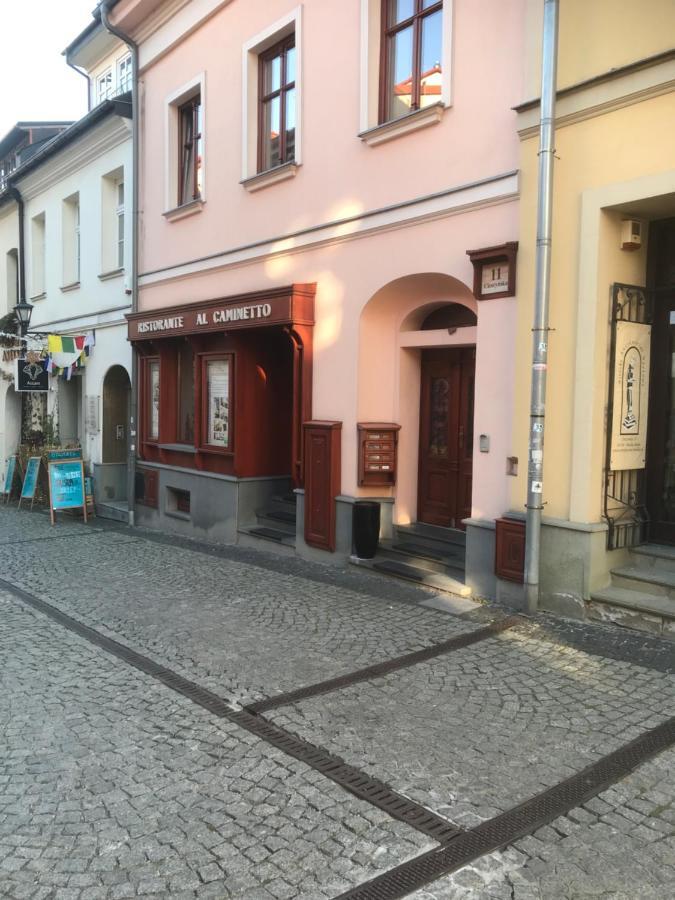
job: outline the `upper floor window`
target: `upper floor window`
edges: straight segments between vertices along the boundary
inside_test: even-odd
[[[390,121],[440,101],[442,90],[443,26],[443,0],[384,0],[384,30],[382,39],[383,55],[380,114],[381,122]]]
[[[260,56],[259,89],[259,149],[258,170],[262,172],[295,160],[296,98],[296,59],[295,34],[291,34]]]
[[[73,286],[79,283],[80,279],[81,248],[80,237],[80,206],[79,193],[75,193],[62,202],[63,282],[64,287]]]
[[[112,93],[112,70],[108,69],[96,79],[96,102],[99,104],[110,97]]]
[[[179,187],[178,204],[182,205],[202,197],[202,114],[201,95],[197,94],[178,108],[180,156],[179,161],[178,185]]]
[[[30,254],[32,266],[31,275],[31,299],[42,295],[45,290],[45,255],[46,249],[45,236],[46,226],[45,213],[44,212],[32,218],[31,226],[31,254]]]
[[[124,93],[130,91],[132,88],[132,66],[131,55],[129,54],[118,61],[117,66],[117,71],[118,93]]]
[[[124,268],[124,241],[125,221],[124,198],[124,181],[119,181],[116,185],[116,219],[117,223],[116,236],[117,264],[118,268]]]

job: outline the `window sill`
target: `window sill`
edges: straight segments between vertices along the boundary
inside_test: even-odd
[[[80,288],[80,280],[64,285],[60,287],[60,291],[65,293],[76,290]]]
[[[198,453],[203,454],[209,454],[219,456],[234,456],[234,451],[230,448],[220,448],[208,446],[202,446],[198,448]]]
[[[98,274],[98,279],[101,281],[105,281],[114,279],[123,275],[125,270],[122,267]]]
[[[202,197],[166,211],[162,214],[166,221],[171,222],[177,221],[202,211],[205,201]]]
[[[185,521],[191,521],[191,515],[178,510],[169,509],[165,509],[165,515],[167,516]]]
[[[30,302],[36,302],[45,299],[47,295],[45,291],[43,291],[35,295],[29,297]]]
[[[444,103],[437,103],[427,107],[413,112],[394,120],[378,125],[359,134],[360,139],[369,146],[376,146],[404,135],[435,124],[439,122],[446,107]]]
[[[177,443],[158,443],[154,445],[161,450],[164,450],[194,454],[198,451],[196,449],[193,445],[189,445]]]
[[[295,162],[290,162],[265,171],[239,182],[249,192],[255,192],[276,183],[290,179],[296,176],[299,164]]]

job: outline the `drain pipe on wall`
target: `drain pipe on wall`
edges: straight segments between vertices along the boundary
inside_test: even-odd
[[[139,164],[139,136],[140,130],[139,113],[138,44],[110,23],[108,13],[117,0],[103,0],[99,6],[102,23],[106,29],[129,47],[132,58],[132,213],[131,312],[136,312],[138,308],[138,254],[139,186],[138,182]],[[129,523],[133,527],[135,523],[135,496],[137,416],[138,358],[136,351],[132,343],[131,396],[130,400],[127,487],[127,496]]]
[[[559,0],[544,0],[544,20],[543,25],[538,192],[535,301],[532,333],[533,339],[531,397],[527,484],[525,568],[525,597],[528,614],[535,613],[539,605],[541,526],[543,503],[543,475],[550,290],[555,121]]]

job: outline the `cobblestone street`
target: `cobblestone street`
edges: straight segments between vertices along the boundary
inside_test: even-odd
[[[88,526],[67,518],[52,529],[47,515],[1,507],[0,517],[0,653],[2,659],[0,789],[0,897],[108,900],[139,896],[257,900],[335,898],[439,846],[436,841],[238,724],[241,707],[472,633],[506,614],[495,608],[476,607],[465,612],[417,588],[365,574],[241,548],[213,548],[93,520]],[[636,633],[539,617],[384,675],[271,708],[266,719],[388,785],[464,832],[555,786],[675,715],[675,644]],[[675,897],[675,747],[668,747],[582,804],[408,895],[419,900],[518,900]],[[233,717],[218,716],[28,604],[28,594],[227,701]]]

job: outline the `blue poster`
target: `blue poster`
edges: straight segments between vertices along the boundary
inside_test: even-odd
[[[7,461],[7,465],[3,493],[8,495],[11,494],[14,478],[16,466],[16,457],[12,456]]]
[[[53,510],[58,510],[83,507],[85,503],[84,492],[84,478],[82,461],[72,461],[54,462],[49,465],[49,475],[51,506]]]
[[[35,495],[41,459],[40,457],[31,457],[28,461],[21,494],[21,499],[32,499]]]

